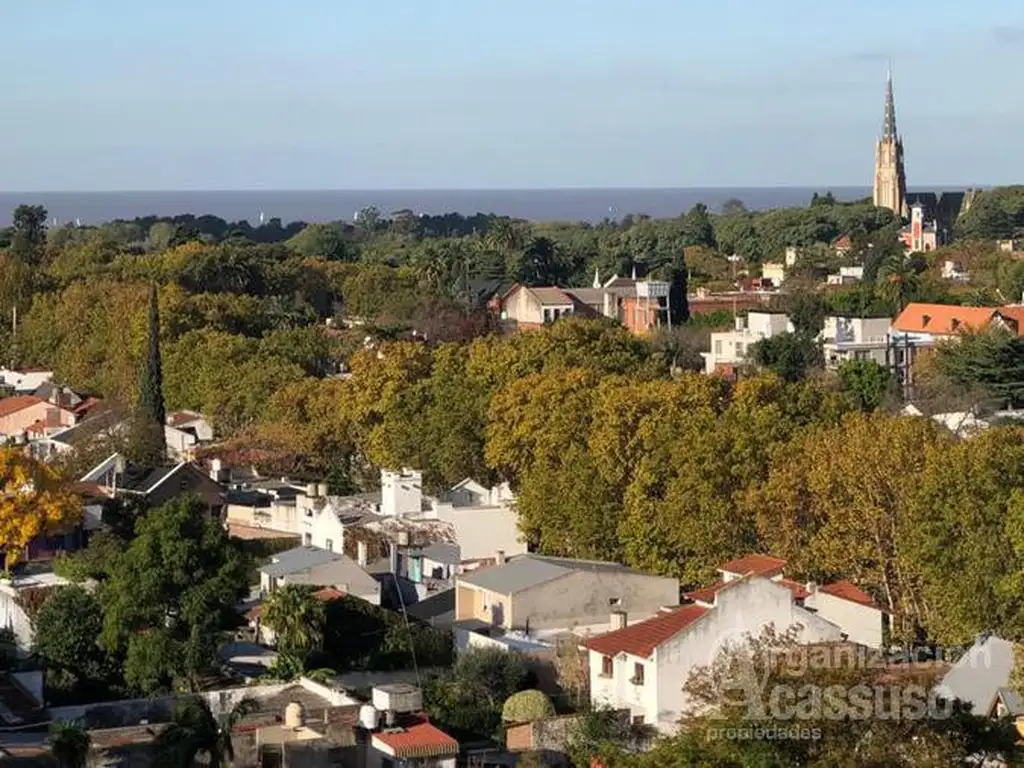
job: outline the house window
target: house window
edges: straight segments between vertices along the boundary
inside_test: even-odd
[[[601,676],[604,677],[609,678],[613,677],[613,659],[609,656],[604,656],[602,659],[602,667]]]
[[[325,548],[329,551],[333,552],[333,540],[329,539],[325,539]]]
[[[543,319],[545,323],[551,322],[551,313],[549,309],[544,309],[543,314]]]
[[[714,340],[714,354],[719,357],[722,353],[722,340]]]
[[[645,718],[644,715],[637,715],[632,717],[632,722],[633,726],[643,726],[645,722]]]
[[[303,534],[303,544],[307,546],[312,545],[312,537],[311,533],[307,532]]]
[[[737,342],[736,345],[736,355],[738,356],[742,356],[744,347],[742,342]]]
[[[641,663],[635,663],[634,668],[634,675],[631,681],[634,685],[642,686],[644,683],[644,665]]]

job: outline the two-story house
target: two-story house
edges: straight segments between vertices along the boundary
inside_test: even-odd
[[[820,337],[826,367],[834,370],[845,361],[872,361],[884,367],[889,367],[889,329],[891,321],[889,317],[866,318],[856,317],[827,316]]]
[[[630,625],[620,616],[620,628],[583,641],[588,657],[591,699],[594,704],[630,710],[634,723],[652,725],[665,734],[673,732],[680,718],[695,705],[683,687],[693,672],[714,662],[720,651],[758,636],[769,626],[780,632],[793,631],[800,643],[837,642],[843,639],[841,629],[816,613],[799,605],[790,587],[762,576],[750,574],[733,580],[716,591],[710,603],[693,603],[665,610],[646,620]]]
[[[710,350],[701,354],[705,364],[705,374],[715,374],[734,375],[737,369],[745,363],[750,347],[758,341],[789,332],[793,332],[794,328],[787,315],[778,313],[751,311],[744,317],[736,317],[734,330],[712,333],[710,340]]]

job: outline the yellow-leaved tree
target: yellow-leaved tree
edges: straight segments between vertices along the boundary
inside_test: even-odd
[[[15,449],[0,449],[0,477],[2,481],[0,492],[0,546],[5,558],[5,569],[9,570],[21,557],[29,543],[38,536],[54,532],[60,527],[77,523],[81,515],[81,499],[71,492],[67,485],[53,469]]]

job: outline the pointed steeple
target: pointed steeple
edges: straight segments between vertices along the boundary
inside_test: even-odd
[[[593,288],[598,289],[602,287],[600,282],[599,275],[599,270],[595,268],[595,272],[593,284]]]
[[[887,73],[887,79],[885,100],[884,117],[882,137],[883,141],[894,141],[898,140],[895,111],[893,88],[892,72],[890,67]]]

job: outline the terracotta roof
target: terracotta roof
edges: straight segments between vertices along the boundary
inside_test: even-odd
[[[781,579],[774,583],[787,587],[792,592],[795,599],[800,600],[804,599],[810,596],[810,592],[806,589],[805,585],[798,582],[787,579]]]
[[[841,581],[821,586],[819,589],[823,593],[881,611],[888,613],[887,609],[879,605],[866,593],[851,582],[847,581]]]
[[[623,652],[643,658],[649,657],[655,648],[676,635],[704,616],[711,609],[697,605],[687,605],[658,614],[644,621],[586,640],[583,644],[586,648],[605,655],[612,656]]]
[[[46,428],[46,424],[41,420],[37,420],[25,430],[32,433],[41,434],[45,433]]]
[[[1019,335],[1024,335],[1024,305],[1009,305],[1003,306],[998,309],[999,314],[1005,318],[1014,321],[1017,325],[1016,329]]]
[[[852,249],[852,240],[848,234],[842,234],[834,239],[831,243],[831,247],[838,249]]]
[[[459,744],[455,739],[434,726],[425,717],[399,731],[374,733],[372,739],[375,747],[379,749],[377,742],[387,747],[390,754],[400,759],[422,758],[455,755],[459,752]]]
[[[686,593],[686,597],[691,601],[712,604],[716,593],[724,586],[725,582],[720,580],[705,587]]]
[[[89,396],[73,408],[73,413],[81,415],[87,413],[103,403],[101,399],[95,397]]]
[[[906,332],[942,335],[952,335],[963,329],[979,330],[985,328],[992,320],[998,310],[991,307],[973,307],[920,303],[910,303],[893,322],[892,326],[894,330]]]
[[[720,580],[712,584],[686,594],[687,598],[695,602],[713,604],[717,593],[727,586],[736,583],[741,580],[734,580],[727,583]],[[771,583],[785,587],[791,591],[795,599],[800,600],[807,598],[810,594],[802,583],[786,579],[780,579]]]
[[[296,539],[300,538],[298,534],[251,526],[229,521],[227,526],[229,535],[236,538],[246,540],[275,540]]]
[[[0,417],[8,416],[24,409],[40,403],[44,403],[45,401],[33,395],[17,395],[10,397],[0,399]]]
[[[750,573],[767,577],[781,573],[786,565],[786,560],[760,554],[751,554],[732,560],[718,567],[718,571],[742,575]]]
[[[185,410],[175,412],[169,415],[167,421],[168,425],[174,427],[196,421],[204,418],[201,413]]]

